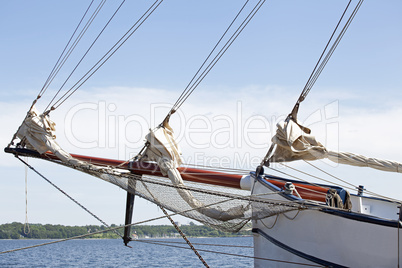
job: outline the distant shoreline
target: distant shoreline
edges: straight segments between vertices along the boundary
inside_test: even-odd
[[[109,230],[104,226],[91,225],[81,226],[70,226],[46,224],[29,224],[30,233],[26,234],[24,232],[24,224],[15,222],[0,225],[0,239],[5,240],[11,240],[44,239],[48,240],[63,239],[98,232],[97,233],[81,239],[121,239],[121,237],[114,232]],[[136,225],[131,227],[131,236],[135,239],[168,239],[181,238],[180,234],[176,231],[174,227],[170,225]],[[237,233],[224,232],[207,226],[191,223],[188,225],[182,225],[180,227],[187,237],[196,238],[224,237],[251,236],[251,231],[241,231]],[[111,227],[119,227],[112,223]]]
[[[226,236],[206,237],[197,237],[187,236],[187,238],[207,239],[212,238],[233,238],[240,237],[238,238],[245,237],[252,237],[252,235],[240,235],[236,236]],[[49,238],[20,238],[18,239],[0,239],[1,240],[7,241],[8,240],[60,240],[56,238],[51,239]],[[120,238],[78,238],[73,240],[119,240],[123,238],[118,237]],[[150,239],[148,240],[163,239],[176,239],[180,240],[183,238],[181,237],[154,237],[150,238],[141,238],[137,240],[143,240]],[[137,239],[133,240],[134,241]]]

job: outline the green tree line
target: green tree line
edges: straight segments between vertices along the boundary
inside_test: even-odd
[[[0,239],[58,239],[67,238],[90,233],[107,230],[107,227],[94,225],[80,226],[71,226],[44,224],[29,224],[29,232],[26,226],[24,230],[24,224],[15,222],[0,225]],[[140,238],[175,237],[180,236],[173,226],[169,225],[137,225],[131,227],[131,234]],[[242,231],[238,233],[231,233],[220,231],[204,225],[197,225],[191,222],[190,225],[183,225],[179,227],[188,237],[214,237],[251,235],[251,231]],[[86,237],[87,238],[98,238],[102,239],[109,238],[121,238],[112,231],[108,231]],[[112,223],[111,227],[116,227],[118,226]],[[119,233],[123,233],[123,229],[119,229]]]

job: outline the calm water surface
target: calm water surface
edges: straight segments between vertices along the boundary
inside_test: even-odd
[[[175,246],[186,247],[185,249],[170,247],[138,242],[130,242],[131,248],[125,247],[120,239],[107,239],[103,240],[73,240],[15,252],[0,255],[0,267],[205,267],[191,249],[185,244],[174,243]],[[210,267],[253,267],[253,259],[200,251],[201,255]],[[189,240],[193,243],[197,243],[225,245],[252,246],[252,237],[233,237],[229,238],[194,238]],[[198,245],[194,244],[195,248],[249,256],[253,256],[253,248]],[[0,240],[0,252],[17,248],[44,243],[52,240]],[[147,239],[151,242],[158,241],[185,242],[182,239]]]

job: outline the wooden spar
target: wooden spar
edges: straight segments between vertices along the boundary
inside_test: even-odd
[[[240,185],[240,181],[243,175],[230,174],[226,173],[198,169],[185,167],[179,167],[178,170],[182,176],[183,180],[201,183],[216,185],[234,188],[241,189]],[[118,167],[123,169],[127,169],[131,171],[136,174],[145,175],[161,176],[166,177],[161,171],[157,164],[149,162],[134,162],[126,163],[120,160],[113,160],[109,159],[71,154],[71,156],[77,159],[95,164],[101,165]]]
[[[182,176],[183,180],[233,188],[240,189],[240,180],[242,179],[243,175],[230,174],[226,173],[206,170],[184,167],[179,167],[178,170]],[[137,174],[168,177],[162,174],[157,164],[149,162],[137,162],[125,163],[124,161],[93,157],[71,154],[71,156],[77,159],[100,165],[111,166],[118,167],[116,166],[123,165],[119,168],[127,169]],[[329,188],[327,187],[317,186],[300,183],[294,183],[295,186],[298,192],[303,199],[325,202],[325,196]],[[271,179],[265,179],[281,189],[285,186],[286,181]]]
[[[186,167],[180,167],[176,169],[180,172],[183,180],[209,184],[241,189],[240,185],[240,181],[243,175],[230,174],[226,173]],[[301,183],[293,183],[301,197],[305,199],[325,202],[325,196],[329,188],[327,187],[318,186]],[[168,177],[163,175],[157,164],[146,162],[133,162],[129,165],[128,163],[123,166],[136,174],[139,174]],[[102,165],[115,166],[121,165],[124,161],[77,155],[72,154],[71,156],[77,159]],[[269,182],[281,189],[285,186],[286,180],[265,179]]]
[[[183,180],[232,188],[241,189],[240,182],[244,175],[231,174],[220,172],[184,167],[179,167],[178,170],[182,176]],[[109,166],[129,170],[133,173],[141,175],[147,175],[168,177],[163,175],[157,164],[149,162],[131,162],[95,157],[71,154],[72,157],[82,161],[85,161],[96,165]],[[303,199],[325,202],[325,196],[329,188],[330,187],[318,186],[302,183],[297,183],[293,182],[298,192]],[[29,156],[33,156],[45,159],[58,159],[55,155],[50,152],[41,155],[37,152],[25,149],[21,149],[5,148],[5,152],[9,153],[18,154]],[[270,179],[266,178],[267,181],[282,189],[287,180],[284,179]]]

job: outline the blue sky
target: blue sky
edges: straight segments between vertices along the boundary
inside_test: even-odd
[[[256,16],[172,120],[184,157],[189,163],[216,164],[227,167],[252,169],[265,154],[274,131],[275,123],[290,111],[348,1],[287,1],[267,1]],[[244,1],[171,1],[165,0],[157,10],[119,51],[71,98],[51,115],[57,126],[57,139],[61,146],[70,152],[119,159],[127,159],[141,148],[147,129],[159,123],[185,87],[242,5]],[[318,139],[334,150],[348,151],[373,157],[402,161],[400,155],[402,127],[399,120],[402,110],[402,63],[402,18],[399,13],[402,8],[402,2],[395,0],[376,1],[366,0],[330,61],[300,109],[300,119],[312,128]],[[3,4],[0,13],[0,77],[1,141],[5,147],[21,122],[32,101],[42,86],[80,18],[89,1],[11,1]],[[108,223],[124,223],[125,192],[93,177],[36,160],[29,162]],[[30,222],[76,225],[99,223],[30,171],[28,178],[28,214]],[[24,167],[10,155],[1,154],[0,202],[1,223],[16,221],[23,222],[25,218]],[[402,186],[400,175],[347,167],[334,166],[324,161],[317,162],[329,172],[376,192],[400,199],[400,194],[396,189]],[[132,24],[149,4],[149,1],[128,1],[77,73],[82,75]],[[161,214],[155,206],[137,199],[134,220],[141,220]],[[43,109],[74,65],[66,65],[38,106]],[[108,3],[99,19],[105,19],[116,3]],[[95,31],[104,25],[100,22],[94,24]],[[77,47],[78,52],[84,52],[83,47]],[[295,167],[302,167],[302,163],[295,163]]]

